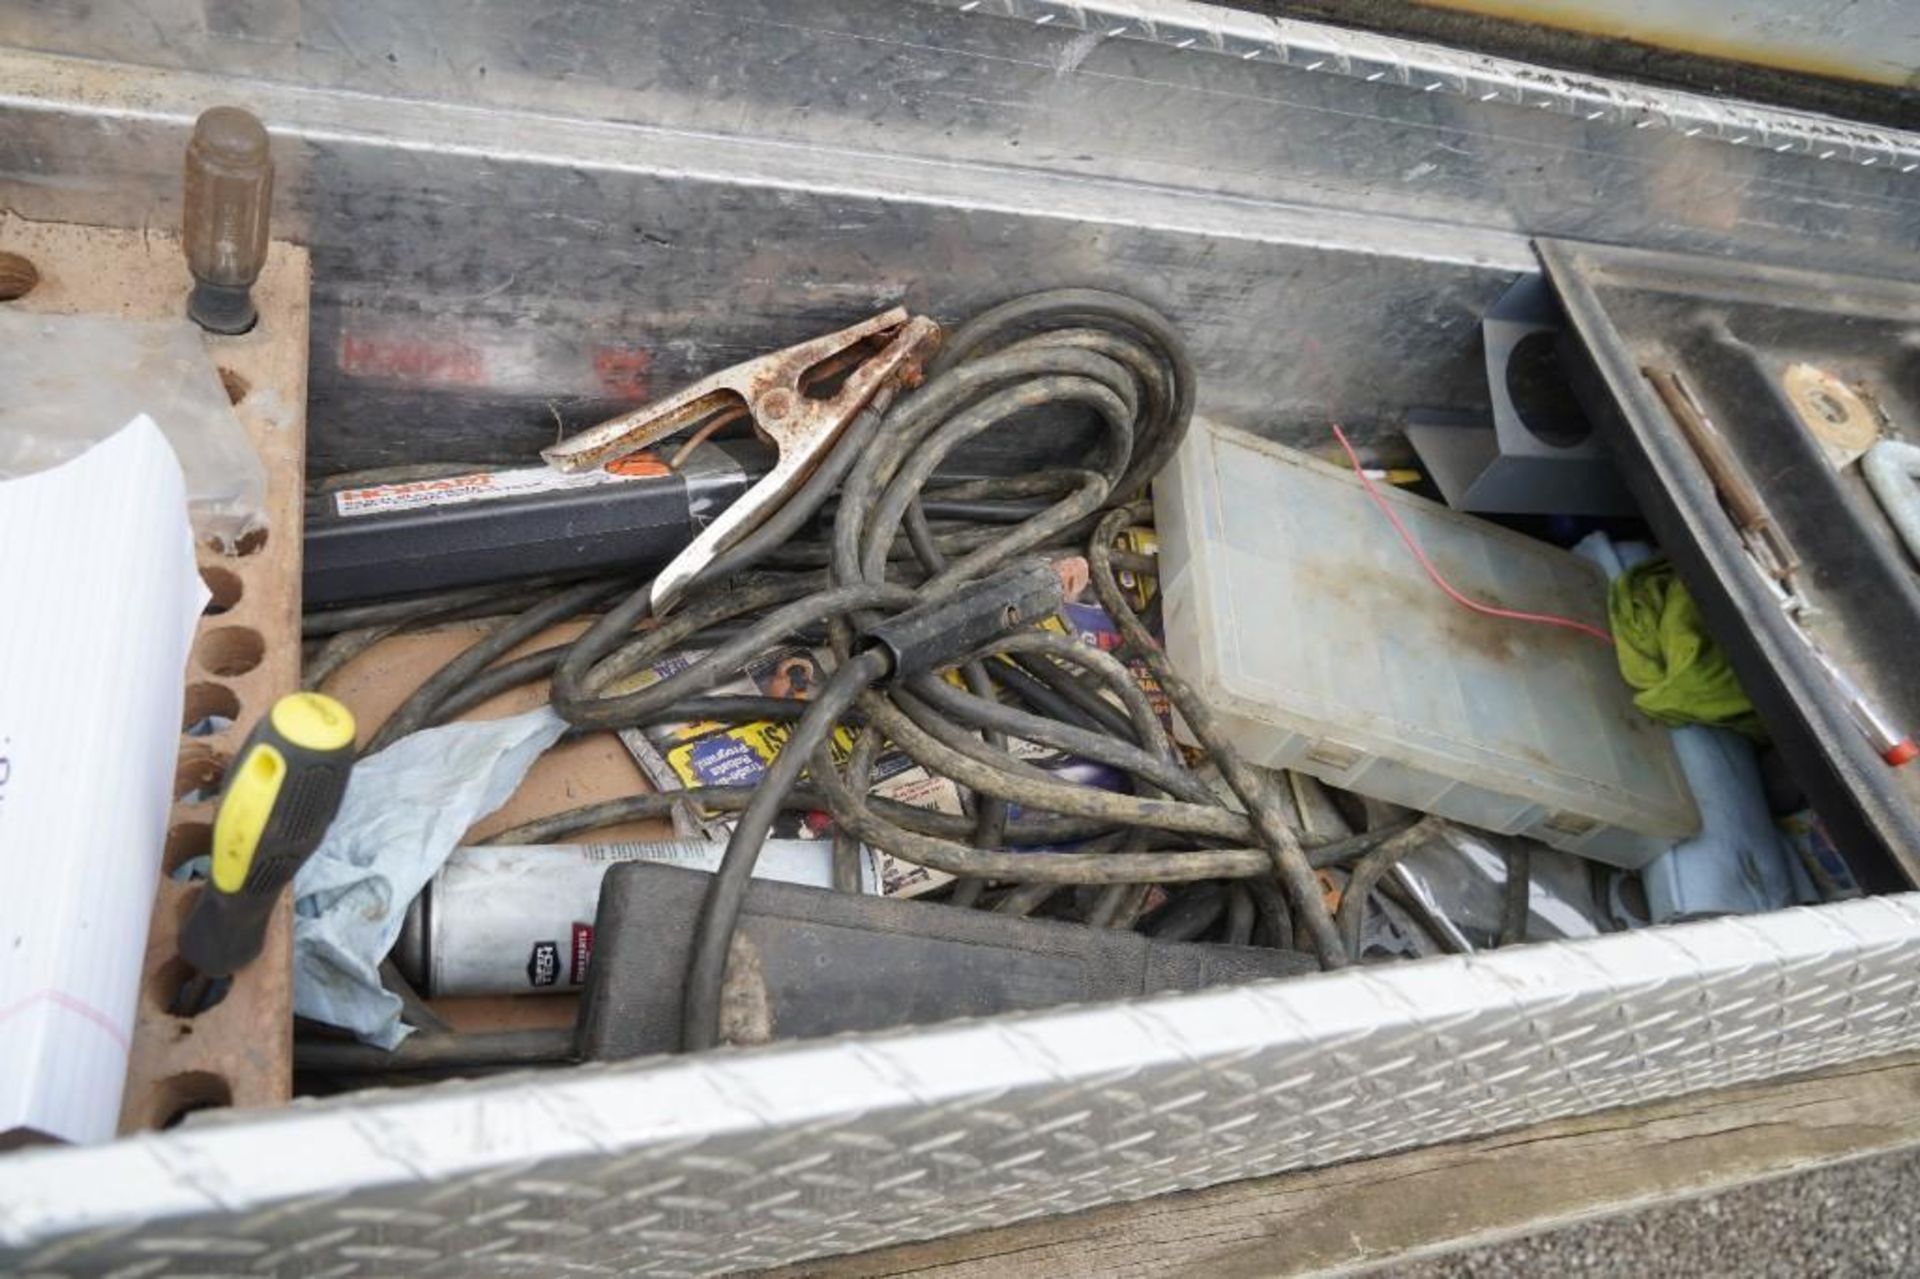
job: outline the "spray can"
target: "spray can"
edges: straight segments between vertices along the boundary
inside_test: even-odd
[[[579,993],[586,980],[601,882],[609,867],[627,861],[646,861],[708,871],[716,870],[726,845],[702,840],[595,844],[470,846],[457,849],[411,905],[391,956],[404,977],[425,997]],[[818,887],[832,887],[830,840],[767,840],[756,864],[755,877]],[[877,892],[872,855],[862,850],[862,892]]]

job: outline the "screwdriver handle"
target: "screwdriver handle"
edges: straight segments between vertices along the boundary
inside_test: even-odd
[[[210,877],[180,933],[179,954],[204,977],[229,977],[259,955],[272,912],[281,892],[322,839],[339,806],[351,770],[356,732],[353,717],[343,704],[321,694],[302,692],[281,697],[248,736],[227,775],[214,825]]]

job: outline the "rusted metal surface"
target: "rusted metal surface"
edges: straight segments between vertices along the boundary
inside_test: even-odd
[[[657,403],[619,415],[541,452],[547,462],[565,471],[581,471],[606,464],[743,404],[757,432],[779,450],[775,467],[716,519],[656,577],[651,593],[655,610],[665,609],[715,557],[755,529],[795,491],[853,420],[887,386],[916,384],[921,366],[939,344],[940,328],[932,321],[897,306],[857,324],[724,369]],[[888,336],[885,348],[855,364],[838,389],[828,396],[814,399],[805,388],[810,374],[867,343]]]
[[[812,402],[795,414],[795,402],[805,400],[801,383],[803,375],[828,359],[876,335],[901,327],[909,319],[905,308],[895,307],[859,324],[733,366],[712,375],[659,402],[622,414],[542,451],[542,456],[552,465],[569,472],[592,469],[658,442],[727,408],[744,402],[761,433],[778,442],[773,430],[810,431],[831,420],[843,426],[860,404],[848,405],[855,389],[865,387],[860,403],[877,387],[876,364],[905,355],[895,343],[881,360],[850,376],[844,389],[831,400]]]

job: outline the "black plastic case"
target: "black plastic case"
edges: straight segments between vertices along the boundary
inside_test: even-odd
[[[722,1034],[740,1042],[805,1038],[1243,983],[1318,971],[1313,958],[1294,951],[1159,941],[1136,933],[754,880],[750,886],[729,966]],[[579,1034],[579,1051],[589,1060],[621,1059],[679,1049],[682,1007],[695,925],[711,876],[690,869],[635,862],[613,866],[603,881]]]

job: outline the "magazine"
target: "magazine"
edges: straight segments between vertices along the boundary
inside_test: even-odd
[[[618,736],[643,773],[663,793],[704,786],[754,786],[791,735],[791,723],[762,721],[731,725],[705,721],[623,729]],[[807,699],[833,669],[830,652],[796,645],[773,649],[750,662],[737,677],[710,690],[713,696],[739,695]],[[954,814],[963,811],[957,786],[951,780],[935,776],[890,746],[876,757],[871,792],[904,804]],[[949,882],[953,876],[879,853],[875,859],[882,893],[890,896],[915,897]],[[672,820],[678,837],[724,841],[732,834],[733,814],[707,813],[690,804],[676,806]],[[647,687],[699,661],[705,650],[687,650],[666,656],[617,684],[612,692],[625,693]],[[828,839],[833,833],[827,813],[787,811],[778,817],[771,836],[788,839]],[[854,734],[842,726],[829,739],[828,748],[836,763],[844,764],[854,747]]]
[[[731,725],[706,721],[624,729],[617,735],[642,772],[663,793],[705,786],[751,786],[757,784],[792,732],[791,723],[762,721]],[[712,696],[737,695],[808,699],[830,674],[834,663],[829,651],[795,644],[772,649],[748,663],[738,676],[709,690]],[[950,779],[936,776],[889,744],[876,757],[870,793],[912,806],[955,815],[963,811],[959,789]],[[1124,791],[1126,779],[1116,770],[1035,743],[1011,740],[1009,752],[1077,784]],[[1069,603],[1046,625],[1106,651],[1118,647],[1120,638],[1111,617],[1097,604]],[[877,852],[875,858],[882,893],[889,896],[916,897],[952,881],[951,875]],[[678,838],[723,841],[732,835],[733,814],[707,812],[690,803],[675,806],[672,822]],[[608,689],[616,696],[648,687],[698,662],[707,650],[683,650],[663,657]],[[828,813],[791,811],[780,814],[771,835],[782,839],[829,839],[833,833]],[[1163,721],[1170,717],[1165,697],[1143,665],[1134,671]],[[844,763],[853,749],[854,734],[842,726],[829,739],[828,748],[836,763]]]

